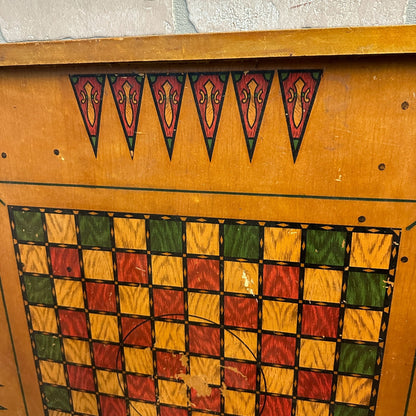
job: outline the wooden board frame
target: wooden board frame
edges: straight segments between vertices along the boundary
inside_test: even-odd
[[[8,210],[12,206],[201,217],[311,224],[380,227],[402,230],[391,310],[375,416],[416,414],[416,393],[412,385],[415,371],[416,329],[415,289],[416,201],[414,139],[416,119],[415,73],[416,65],[416,26],[327,29],[229,34],[163,36],[0,45],[0,124],[2,131],[0,139],[0,222],[1,276],[0,319],[2,327],[10,327],[0,345],[7,368],[0,378],[0,407],[0,413],[32,416],[44,413],[26,320]],[[183,99],[172,155],[168,154],[154,104],[148,79],[143,83],[143,98],[134,157],[130,155],[111,94],[108,74],[138,74],[185,73]],[[283,80],[277,71],[301,73],[323,71],[311,116],[294,161],[282,98]],[[195,106],[189,74],[207,72],[231,72],[212,158],[208,158]],[[247,153],[249,138],[241,128],[244,118],[236,103],[232,74],[246,71],[272,71],[274,76],[253,156]],[[98,151],[94,154],[69,79],[74,76],[105,74]]]

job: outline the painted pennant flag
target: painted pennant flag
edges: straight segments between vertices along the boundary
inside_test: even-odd
[[[86,75],[69,75],[70,79],[77,101],[81,113],[95,156],[97,157],[100,122],[103,95],[104,91],[105,78],[105,74],[93,75]]]

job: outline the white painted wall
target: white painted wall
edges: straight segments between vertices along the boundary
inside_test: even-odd
[[[117,0],[0,0],[0,42],[12,42],[100,37],[136,36],[158,34],[284,29],[311,27],[369,26],[416,23],[416,0]]]

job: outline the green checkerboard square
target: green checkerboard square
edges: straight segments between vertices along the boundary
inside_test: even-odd
[[[150,220],[150,242],[151,250],[166,252],[182,253],[182,223],[178,221],[160,220]]]
[[[31,303],[38,303],[50,305],[54,305],[54,301],[52,293],[51,280],[47,277],[39,277],[28,275],[24,275],[23,279],[25,287],[27,300]]]
[[[61,343],[59,338],[55,336],[43,334],[37,334],[34,334],[34,338],[38,357],[42,359],[50,359],[58,362],[62,362]]]
[[[102,216],[86,215],[79,215],[79,225],[81,240],[81,244],[87,246],[91,246],[107,248],[111,248],[112,244],[111,242],[110,225],[110,218]]]
[[[44,399],[47,407],[53,409],[57,409],[65,411],[71,411],[71,408],[68,389],[49,385],[43,385],[42,390],[45,397]]]
[[[343,343],[341,346],[341,350],[339,366],[339,371],[342,372],[365,375],[374,375],[377,356],[377,346]]]
[[[306,261],[307,263],[324,265],[343,266],[346,250],[346,232],[321,230],[308,230],[306,240]]]
[[[40,212],[18,211],[14,211],[13,214],[17,239],[22,241],[45,242],[45,234],[43,229],[41,213]]]
[[[334,412],[334,416],[368,416],[368,412],[369,412],[368,408],[361,408],[343,405],[335,405]]]
[[[383,307],[385,297],[387,276],[382,274],[358,272],[350,272],[348,278],[346,298],[347,303],[353,305],[362,305],[372,307]]]
[[[246,225],[234,225],[224,224],[224,256],[229,257],[253,259],[259,259],[259,227]]]

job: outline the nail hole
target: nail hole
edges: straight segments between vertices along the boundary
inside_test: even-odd
[[[72,270],[72,268],[70,267],[68,267],[65,269],[69,272],[73,271]]]
[[[406,101],[405,101],[401,104],[401,108],[404,110],[407,110],[409,107],[409,103]]]
[[[60,153],[58,149],[54,149],[54,151],[53,151],[55,155],[59,155]]]
[[[366,221],[366,217],[364,216],[359,216],[358,219],[359,222],[361,223]]]
[[[404,256],[400,258],[401,262],[405,263],[408,262],[408,257]]]
[[[1,155],[4,160],[7,156],[8,155],[4,152],[3,151]]]
[[[378,169],[381,171],[385,170],[385,166],[386,167],[384,163],[380,163],[382,164],[379,164]]]

